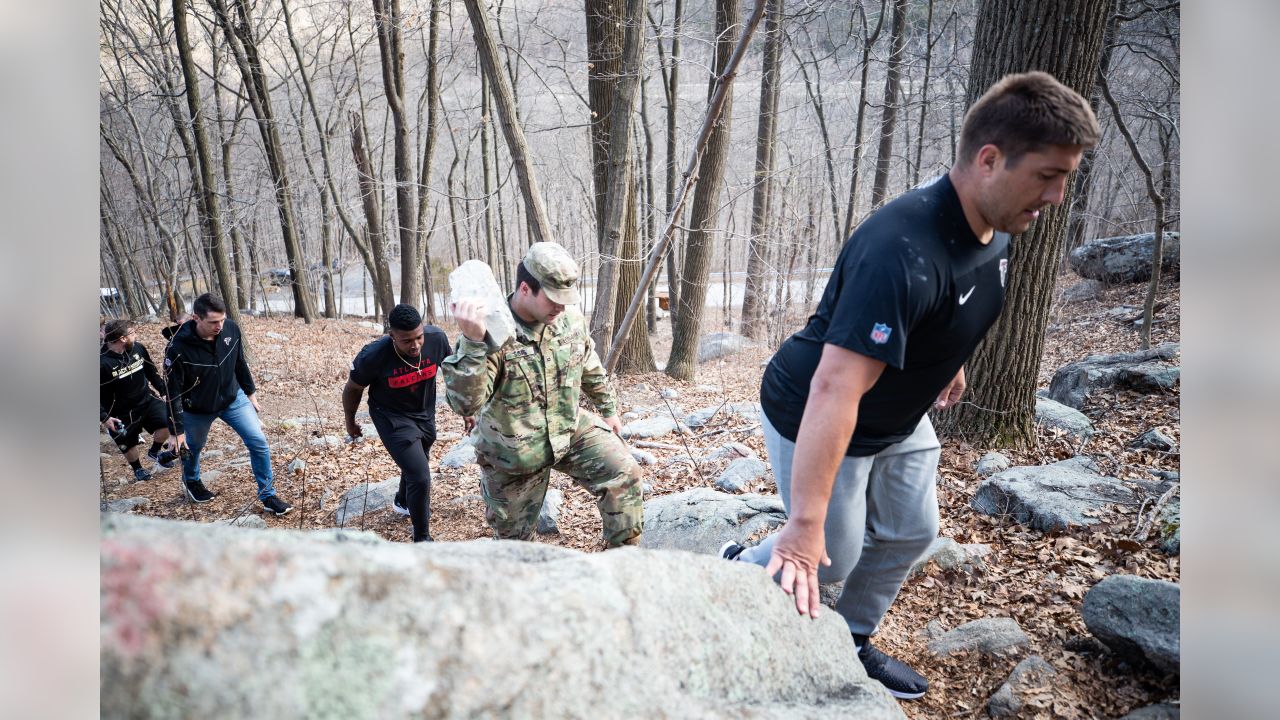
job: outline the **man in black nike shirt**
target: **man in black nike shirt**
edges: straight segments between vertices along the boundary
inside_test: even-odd
[[[897,594],[909,569],[938,535],[935,477],[941,450],[926,411],[956,404],[965,386],[963,365],[1000,313],[1008,279],[1010,234],[1024,233],[1045,206],[1061,204],[1068,176],[1077,167],[1084,149],[1096,143],[1100,129],[1086,99],[1043,72],[1007,76],[990,88],[966,113],[954,166],[946,176],[891,201],[861,224],[843,247],[818,308],[804,329],[785,341],[763,374],[761,392],[766,444],[789,520],[782,530],[752,549],[727,542],[721,556],[762,565],[794,599],[799,613],[817,615],[820,582],[846,581],[835,610],[846,620],[867,673],[899,698],[919,698],[929,685],[916,671],[872,646],[870,638]]]
[[[162,447],[169,437],[168,418],[164,403],[150,389],[163,396],[165,392],[164,382],[146,347],[136,340],[136,327],[129,320],[115,320],[105,323],[100,351],[100,422],[112,437],[132,468],[136,481],[150,480],[151,474],[141,463],[142,447],[139,436],[144,430],[151,434],[152,444],[146,455],[158,466],[167,469],[173,466],[178,456]]]
[[[341,394],[347,431],[353,439],[363,435],[355,417],[364,389],[368,387],[370,416],[385,447],[401,470],[400,485],[394,501],[395,510],[412,518],[414,542],[429,541],[430,489],[429,451],[435,440],[436,380],[439,363],[453,351],[447,336],[439,327],[424,324],[419,312],[408,304],[399,304],[388,315],[389,334],[366,345],[352,362],[349,378]]]

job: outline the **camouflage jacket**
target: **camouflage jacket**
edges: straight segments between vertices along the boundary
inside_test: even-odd
[[[487,344],[460,336],[454,352],[441,363],[448,405],[460,415],[476,417],[477,450],[495,469],[510,474],[528,474],[553,464],[566,454],[578,422],[580,398],[584,392],[604,417],[617,415],[616,399],[581,312],[570,305],[553,324],[529,327],[516,320],[516,332],[499,350],[490,350]]]

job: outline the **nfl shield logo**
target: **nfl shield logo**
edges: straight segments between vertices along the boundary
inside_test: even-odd
[[[872,341],[878,344],[883,344],[887,342],[891,334],[892,330],[890,327],[882,323],[876,323],[870,335]]]
[[[1008,259],[1001,259],[999,263],[1000,279],[1003,288],[1006,284],[1008,263]]]
[[[228,345],[229,346],[231,342],[232,339],[229,337],[224,337],[224,344]]]

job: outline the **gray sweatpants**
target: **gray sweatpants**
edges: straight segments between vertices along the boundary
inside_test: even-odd
[[[939,522],[935,478],[941,450],[927,414],[908,438],[869,457],[845,457],[837,470],[825,523],[825,545],[833,565],[819,568],[820,583],[846,582],[835,607],[853,633],[871,636],[897,595],[911,565],[922,556],[937,535]],[[789,513],[791,506],[791,473],[795,444],[781,436],[762,414],[765,442],[780,495]],[[737,559],[767,566],[776,534],[743,551]]]

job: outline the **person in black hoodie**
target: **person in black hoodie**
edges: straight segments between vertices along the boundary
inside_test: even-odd
[[[161,395],[165,393],[164,381],[144,345],[136,340],[136,327],[129,320],[114,320],[104,324],[100,354],[100,421],[130,465],[137,481],[149,480],[153,474],[141,465],[142,446],[139,437],[144,430],[152,435],[152,444],[146,455],[159,466],[166,469],[174,466],[177,456],[162,446],[169,438],[167,413],[164,402],[149,391],[152,387]]]
[[[192,319],[184,323],[172,337],[165,356],[166,380],[174,445],[181,451],[185,493],[191,502],[204,503],[215,497],[201,482],[199,457],[214,419],[220,418],[239,434],[250,454],[251,465],[257,485],[257,497],[267,511],[281,516],[292,508],[275,494],[269,446],[259,418],[260,407],[255,397],[255,384],[243,353],[241,332],[236,324],[226,318],[226,306],[220,296],[206,292],[194,300]]]

